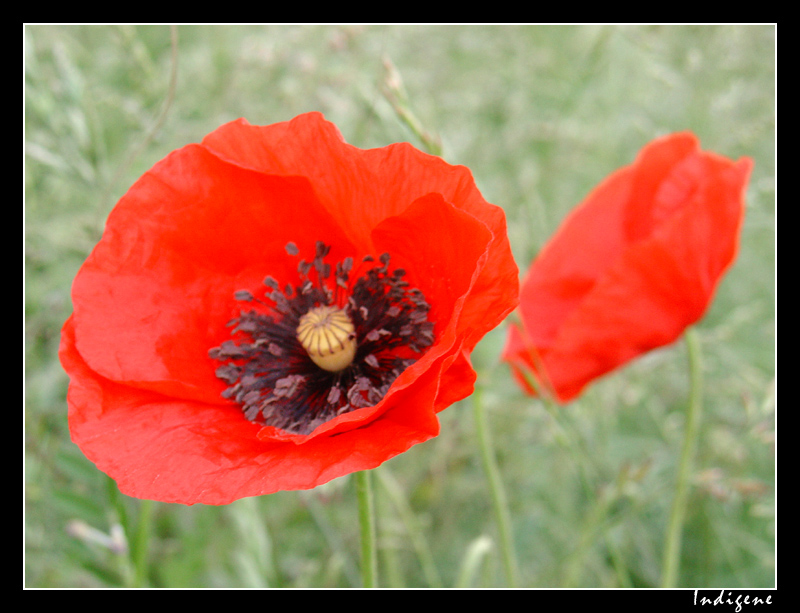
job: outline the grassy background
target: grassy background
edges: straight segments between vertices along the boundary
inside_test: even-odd
[[[285,492],[219,507],[169,505],[128,499],[69,442],[65,400],[67,379],[56,358],[60,326],[70,313],[70,281],[97,240],[111,207],[139,175],[171,151],[240,116],[264,125],[317,109],[337,124],[348,142],[366,148],[404,140],[420,145],[384,96],[387,59],[401,74],[410,106],[426,128],[440,137],[445,160],[469,166],[486,198],[506,209],[513,250],[522,269],[586,191],[657,135],[690,128],[707,148],[734,158],[745,155],[755,158],[740,256],[698,329],[705,365],[705,406],[686,523],[680,585],[695,587],[767,587],[775,585],[775,29],[760,26],[179,26],[175,57],[168,26],[24,26],[25,94],[25,583],[27,587],[154,586],[358,586],[358,536],[353,479],[346,477],[309,492]],[[655,352],[595,384],[582,398],[556,413],[517,392],[497,359],[504,334],[500,328],[487,336],[474,355],[510,507],[522,586],[649,587],[660,584],[662,546],[680,448],[688,380],[684,342]],[[386,463],[375,472],[382,586],[504,586],[495,530],[468,399],[443,412],[441,436]],[[177,66],[177,79],[170,95],[170,74]]]

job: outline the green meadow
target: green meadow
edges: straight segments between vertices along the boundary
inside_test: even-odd
[[[513,253],[522,273],[565,216],[603,177],[633,160],[640,147],[659,135],[691,129],[707,151],[755,160],[738,258],[724,279],[706,316],[694,327],[702,357],[702,411],[688,488],[676,585],[688,588],[764,588],[776,586],[776,335],[776,28],[771,25],[673,26],[621,25],[546,26],[498,25],[29,25],[23,27],[24,79],[24,586],[29,588],[184,587],[360,587],[359,528],[354,476],[346,476],[309,491],[287,491],[217,507],[175,505],[128,498],[70,442],[66,402],[67,378],[57,358],[60,328],[71,312],[70,282],[101,235],[108,212],[136,179],[166,154],[239,117],[265,125],[317,110],[338,126],[346,141],[363,149],[405,140],[470,169],[485,199],[505,209]],[[594,383],[574,402],[555,408],[522,393],[498,358],[506,335],[503,324],[485,336],[472,355],[480,393],[440,412],[441,434],[373,470],[378,554],[378,584],[382,587],[507,587],[510,580],[480,448],[474,401],[480,399],[509,519],[517,586],[535,588],[648,588],[663,585],[665,544],[684,436],[690,384],[685,340],[650,353]]]

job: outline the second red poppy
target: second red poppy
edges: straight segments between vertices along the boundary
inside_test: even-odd
[[[518,325],[510,325],[503,355],[525,391],[532,394],[545,390],[561,403],[575,398],[592,381],[648,351],[674,342],[688,326],[698,321],[709,307],[719,282],[736,257],[744,214],[744,194],[752,167],[751,159],[731,160],[711,152],[701,151],[696,136],[683,132],[656,139],[641,150],[634,163],[608,176],[568,217],[533,262],[522,280]]]

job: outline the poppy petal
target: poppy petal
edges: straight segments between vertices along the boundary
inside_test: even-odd
[[[318,437],[303,445],[265,440],[257,436],[259,426],[242,418],[238,408],[177,399],[147,390],[133,388],[102,378],[89,368],[74,348],[74,327],[71,319],[63,326],[61,358],[73,376],[69,391],[71,438],[99,468],[114,477],[121,491],[130,496],[182,503],[225,504],[242,497],[267,494],[286,489],[308,489],[334,478],[359,470],[373,468],[384,460],[438,434],[438,422],[432,415],[424,421],[408,419],[408,413],[396,408],[370,427],[370,434],[366,438],[357,430],[334,437]],[[438,373],[431,370],[423,384],[435,388]],[[403,401],[416,402],[416,392],[400,392]]]
[[[349,250],[337,223],[320,207],[303,178],[263,175],[228,165],[194,145],[175,152],[145,175],[126,194],[109,217],[104,236],[82,268],[73,285],[77,347],[101,376],[188,398],[206,398],[210,389],[217,395],[222,387],[207,356],[208,349],[221,341],[223,331],[209,326],[209,320],[229,320],[235,312],[231,298],[238,289],[259,286],[267,270],[277,278],[295,276],[296,261],[288,257],[276,262],[270,254],[281,253],[290,240],[309,250],[321,232]],[[295,221],[298,208],[316,217],[314,233]]]
[[[363,246],[367,252],[380,250],[371,242],[372,229],[386,218],[401,214],[414,200],[432,193],[441,194],[444,200],[474,216],[487,226],[493,236],[486,266],[476,281],[476,294],[483,297],[485,303],[464,305],[478,318],[489,313],[499,313],[492,325],[497,326],[506,316],[507,288],[517,286],[518,270],[511,254],[507,236],[505,215],[500,208],[487,203],[477,188],[470,170],[464,166],[448,164],[439,158],[419,151],[407,143],[398,143],[385,147],[364,150],[347,144],[334,124],[326,122],[320,113],[307,113],[287,122],[264,126],[252,126],[243,119],[226,124],[204,139],[202,144],[226,161],[262,172],[290,174],[307,177],[321,202],[341,224],[354,244]],[[382,181],[383,176],[403,177],[398,181]],[[470,342],[472,348],[480,337],[476,335]]]

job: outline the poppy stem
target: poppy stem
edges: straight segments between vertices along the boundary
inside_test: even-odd
[[[383,61],[386,73],[383,90],[384,95],[397,115],[422,143],[428,153],[438,156],[442,156],[442,146],[440,138],[435,134],[427,130],[413,112],[410,107],[409,99],[399,72],[389,58],[385,57]]]
[[[472,397],[474,412],[474,416],[483,466],[487,478],[499,534],[501,554],[508,587],[516,587],[517,581],[517,571],[516,556],[513,541],[510,516],[505,492],[497,465],[493,444],[486,417],[481,397],[481,388],[477,384]]]
[[[676,586],[679,573],[682,533],[688,499],[689,483],[693,466],[693,459],[698,437],[700,419],[702,408],[702,365],[700,344],[696,332],[691,328],[687,328],[685,336],[688,354],[690,377],[690,393],[685,423],[684,435],[675,488],[675,493],[669,518],[665,540],[662,568],[662,588],[672,588]]]
[[[370,471],[364,470],[355,474],[359,514],[361,546],[361,567],[362,585],[366,588],[377,587],[377,558],[375,514],[372,486],[372,476]]]
[[[140,501],[138,523],[131,552],[134,571],[134,577],[133,582],[135,587],[144,587],[147,585],[148,565],[148,547],[152,521],[153,501],[145,499]]]

